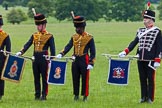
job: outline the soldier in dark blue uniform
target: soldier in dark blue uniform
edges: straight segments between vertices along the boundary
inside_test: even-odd
[[[139,44],[137,53],[139,57],[138,62],[137,60],[139,75],[141,90],[141,96],[140,103],[146,102],[151,103],[154,101],[155,83],[155,69],[160,66],[160,60],[161,42],[162,38],[160,29],[154,25],[155,19],[155,12],[151,10],[145,10],[143,16],[144,19],[143,19],[145,27],[146,28],[139,28],[138,30],[135,38],[129,45],[125,50],[120,53],[119,54],[120,57],[125,57],[128,53],[132,51],[137,44]]]
[[[42,100],[46,100],[46,97],[48,93],[48,89],[47,78],[48,65],[49,61],[47,61],[43,55],[48,55],[48,48],[50,48],[50,52],[51,56],[55,56],[55,45],[54,38],[52,34],[46,31],[46,25],[47,21],[44,15],[42,14],[38,14],[34,16],[35,23],[37,27],[38,32],[36,32],[33,34],[32,35],[28,41],[24,46],[22,50],[16,54],[18,56],[24,54],[33,43],[34,47],[34,50],[33,55],[35,59],[32,65],[34,77],[35,93],[35,98],[36,100],[40,99]],[[42,91],[41,93],[41,88],[40,75],[42,78]]]
[[[75,59],[72,64],[72,72],[73,86],[74,100],[78,100],[79,98],[80,79],[81,76],[82,78],[82,87],[81,94],[83,97],[83,101],[86,101],[89,94],[89,70],[93,68],[95,59],[96,53],[95,45],[93,36],[86,32],[85,31],[86,22],[84,17],[82,16],[77,16],[73,18],[74,27],[76,28],[76,32],[71,38],[69,42],[61,52],[56,57],[56,58],[60,58],[70,51],[71,48],[74,47],[73,56]],[[90,55],[89,57],[89,53],[90,51]]]
[[[11,43],[9,35],[4,31],[2,29],[3,23],[3,19],[1,14],[0,16],[0,50],[5,50],[9,52],[11,51]],[[6,58],[3,52],[0,52],[0,75],[1,77],[3,66],[4,66],[5,58]],[[0,100],[4,94],[4,88],[5,84],[4,80],[1,80],[0,78]]]

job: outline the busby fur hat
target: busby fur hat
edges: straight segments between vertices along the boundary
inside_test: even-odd
[[[0,25],[3,25],[3,19],[1,14],[0,17]]]
[[[145,10],[143,16],[145,18],[147,18],[152,19],[155,23],[155,12],[151,10]]]
[[[82,16],[75,16],[73,19],[74,27],[85,27],[86,25],[86,21],[84,17]]]
[[[47,23],[46,17],[42,14],[36,14],[34,17],[35,23],[36,25],[43,24]]]

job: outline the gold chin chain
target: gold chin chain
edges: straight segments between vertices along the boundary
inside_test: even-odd
[[[80,36],[79,39],[75,40],[77,41],[74,40],[74,43],[76,43],[81,40],[82,36]]]

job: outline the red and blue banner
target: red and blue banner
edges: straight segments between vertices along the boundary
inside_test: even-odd
[[[48,80],[48,84],[60,85],[64,85],[66,76],[66,66],[67,62],[63,61],[57,61],[51,60],[51,65],[49,71],[48,78],[47,82]]]
[[[1,79],[6,80],[8,80],[14,82],[20,82],[21,78],[22,78],[22,74],[24,69],[25,63],[26,62],[24,58],[18,57],[12,55],[8,55],[5,62],[4,67],[2,71]]]
[[[130,60],[124,60],[118,59],[120,60],[116,59],[110,59],[109,62],[109,67],[108,78],[107,83],[117,85],[127,85],[128,83],[129,72]]]

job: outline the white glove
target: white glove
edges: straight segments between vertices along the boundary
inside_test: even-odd
[[[21,52],[17,52],[15,56],[19,56],[23,54]]]
[[[118,54],[120,58],[121,57],[125,57],[126,56],[126,52],[124,51],[123,51]]]
[[[49,61],[48,66],[49,70],[51,67],[51,61]]]
[[[50,60],[50,57],[48,56],[47,55],[45,59],[47,60]]]
[[[35,57],[33,55],[31,59],[32,59],[33,62],[35,59]]]
[[[139,54],[137,54],[133,57],[135,58],[139,58]]]
[[[154,62],[154,67],[157,68],[161,65],[160,64],[159,62]]]
[[[76,57],[74,56],[72,56],[72,60],[75,60]]]
[[[93,67],[92,65],[88,65],[87,68],[88,69],[90,70],[94,68]]]
[[[61,59],[62,58],[62,54],[60,54],[56,55],[56,57],[57,59]]]

